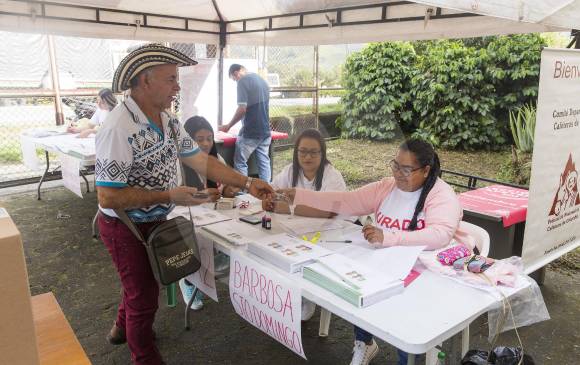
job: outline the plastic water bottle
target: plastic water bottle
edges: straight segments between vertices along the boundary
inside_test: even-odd
[[[438,352],[436,365],[445,365],[446,363],[446,354],[444,352],[440,351],[441,352]]]
[[[166,286],[166,287],[167,307],[175,307],[176,305],[176,298],[177,292],[176,287],[176,283],[172,283]]]

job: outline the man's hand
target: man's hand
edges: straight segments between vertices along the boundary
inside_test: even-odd
[[[218,128],[220,132],[221,131],[227,133],[230,129],[231,128],[229,124],[225,124],[227,125],[223,125]]]
[[[369,224],[370,225],[365,225],[362,230],[365,239],[370,243],[377,246],[382,246],[383,241],[384,237],[382,229],[381,229]]]
[[[170,200],[173,204],[187,206],[193,205],[197,205],[212,201],[215,194],[209,194],[204,198],[197,198],[193,196],[199,191],[195,188],[184,186],[179,186],[169,191]],[[210,190],[215,190],[214,188]],[[218,195],[219,198],[219,192]]]
[[[208,194],[208,197],[209,201],[214,202],[215,202],[220,199],[221,195],[218,189],[214,188],[210,188],[200,191]]]
[[[274,189],[266,182],[262,180],[258,179],[253,179],[249,188],[249,193],[257,198],[261,200],[270,199],[274,193]]]
[[[231,198],[236,197],[234,196],[242,190],[240,188],[229,185],[226,185],[223,189],[223,196],[226,197]]]

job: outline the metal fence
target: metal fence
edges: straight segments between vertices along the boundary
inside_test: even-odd
[[[96,96],[101,88],[110,87],[115,67],[126,54],[145,42],[137,41],[94,39],[0,32],[0,42],[4,45],[0,50],[0,172],[0,187],[25,182],[41,175],[44,167],[32,171],[23,164],[20,143],[20,136],[24,130],[55,127],[83,117],[90,117],[95,108]],[[227,46],[224,51],[225,58],[248,59],[258,63],[259,71],[272,87],[270,111],[273,129],[288,133],[291,139],[277,143],[285,144],[292,143],[294,137],[306,128],[319,128],[327,135],[331,134],[320,121],[325,112],[340,112],[340,67],[349,53],[357,49],[349,46],[284,47]],[[195,59],[214,59],[220,56],[216,45],[177,43],[166,43]],[[57,70],[55,83],[52,72],[53,68]]]

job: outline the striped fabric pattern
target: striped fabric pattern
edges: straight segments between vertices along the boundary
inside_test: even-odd
[[[187,66],[196,65],[197,62],[177,50],[157,44],[149,44],[138,48],[126,56],[120,63],[115,72],[112,84],[112,92],[119,93],[130,88],[130,80],[136,76],[142,71],[150,67],[166,64],[175,64],[179,66]]]

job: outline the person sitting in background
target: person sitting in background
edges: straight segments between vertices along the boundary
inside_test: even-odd
[[[320,132],[314,129],[307,129],[300,134],[294,143],[293,162],[284,167],[282,171],[275,176],[272,182],[272,186],[276,189],[296,188],[306,189],[314,191],[346,191],[346,184],[340,172],[332,166],[326,155],[326,144]],[[298,205],[293,214],[312,217],[331,217],[335,215],[334,213],[313,208],[306,205]],[[290,211],[289,206],[283,202],[279,202],[275,205],[270,202],[262,201],[263,209],[271,211],[275,209],[275,213],[284,213],[288,214]]]
[[[457,196],[451,187],[438,177],[441,171],[439,159],[431,144],[414,138],[401,143],[394,159],[388,162],[394,177],[387,177],[377,182],[369,184],[351,192],[315,192],[308,189],[284,189],[279,191],[287,196],[289,201],[297,205],[306,205],[322,210],[342,214],[359,216],[374,213],[376,218],[376,224],[365,224],[362,230],[365,239],[372,245],[378,248],[402,245],[426,245],[428,250],[434,250],[447,246],[453,238],[472,249],[475,247],[473,239],[458,229],[462,216],[462,209]],[[378,347],[371,334],[355,326],[355,341],[351,365],[367,365],[378,354]],[[407,364],[408,354],[399,350],[399,365]],[[275,205],[276,201],[270,203]]]
[[[86,117],[82,120],[78,122],[76,126],[71,126],[67,128],[67,132],[72,133],[79,133],[78,138],[85,138],[96,132],[105,120],[108,114],[117,104],[117,99],[110,89],[105,88],[99,91],[97,98],[97,107],[93,115],[90,120],[86,121]],[[85,119],[86,123],[82,121]]]
[[[225,160],[218,154],[214,138],[214,133],[210,123],[204,117],[198,116],[194,116],[185,121],[184,128],[186,131],[198,145],[201,151],[216,158],[225,165]],[[205,175],[199,173],[184,165],[184,181],[187,186],[195,187],[199,190],[203,190],[208,188],[219,189],[223,196],[232,197],[241,190],[231,186],[221,186],[217,183],[213,181],[207,180]]]
[[[210,123],[204,117],[198,116],[193,116],[186,121],[184,125],[184,129],[197,144],[201,151],[216,158],[225,165],[225,160],[218,154],[214,139],[214,133]],[[241,190],[231,186],[224,186],[212,180],[208,180],[205,174],[196,171],[183,164],[184,182],[186,186],[194,187],[201,191],[215,192],[217,191],[225,196],[233,197],[235,193]],[[186,305],[191,298],[196,287],[184,277],[178,282]],[[215,255],[215,266],[216,271],[221,271],[229,262],[227,257],[222,252]],[[200,310],[203,306],[203,294],[199,290],[192,303],[190,308],[194,310]]]
[[[325,141],[319,131],[312,129],[307,129],[300,134],[294,145],[293,161],[274,177],[272,184],[275,189],[281,189],[297,187],[314,191],[346,191],[346,185],[340,172],[333,167],[327,158]],[[333,217],[334,213],[317,209],[304,205],[295,207],[294,214],[312,217]],[[313,316],[316,309],[315,303],[302,298],[302,321],[308,320]],[[289,213],[289,205],[282,203],[276,204],[276,208],[271,202],[263,201],[263,210],[274,210],[279,213]]]

